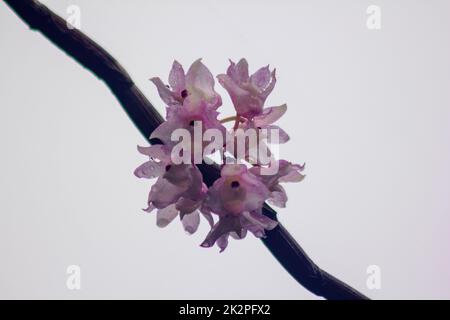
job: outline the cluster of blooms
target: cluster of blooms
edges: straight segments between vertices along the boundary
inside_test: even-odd
[[[276,84],[275,70],[270,71],[268,66],[261,68],[250,76],[247,61],[243,58],[236,64],[231,61],[226,73],[217,76],[218,81],[226,90],[230,96],[236,111],[233,128],[228,130],[223,126],[227,119],[219,120],[218,108],[222,105],[222,98],[214,89],[215,80],[212,74],[199,59],[192,64],[186,74],[181,65],[175,61],[171,69],[167,85],[159,78],[152,78],[160,96],[167,106],[166,120],[152,134],[150,138],[159,140],[162,144],[145,147],[138,147],[139,152],[149,157],[148,161],[138,167],[134,172],[138,178],[156,179],[149,192],[147,212],[156,211],[158,226],[164,227],[179,216],[185,231],[191,234],[197,230],[201,215],[207,220],[211,229],[200,246],[210,247],[217,243],[222,252],[226,247],[230,236],[236,239],[244,238],[248,230],[257,237],[265,237],[265,230],[276,228],[277,222],[262,214],[263,203],[267,202],[280,207],[285,207],[287,199],[286,193],[280,182],[300,182],[304,177],[301,173],[305,167],[282,160],[275,160],[278,170],[274,173],[264,172],[264,165],[240,161],[222,163],[221,176],[208,188],[203,181],[202,174],[194,163],[175,164],[170,155],[176,142],[172,141],[171,136],[175,129],[184,128],[190,132],[194,130],[194,122],[201,121],[203,131],[213,128],[230,135],[239,130],[271,128],[279,131],[279,143],[287,142],[290,138],[283,130],[273,124],[286,112],[286,105],[265,108],[264,103]],[[223,155],[227,149],[227,145],[235,142],[227,139],[223,147]],[[269,136],[261,136],[259,140],[271,143]],[[200,149],[204,147],[201,141]]]

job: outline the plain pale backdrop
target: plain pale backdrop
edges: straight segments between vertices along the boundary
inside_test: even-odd
[[[165,108],[148,78],[159,75],[166,80],[173,58],[187,66],[200,56],[214,74],[225,72],[229,58],[247,57],[252,71],[266,64],[277,67],[278,83],[267,104],[272,105],[288,104],[288,113],[279,123],[290,135],[292,140],[281,148],[282,158],[307,165],[305,181],[285,186],[290,197],[287,208],[278,210],[280,219],[318,265],[373,298],[450,298],[449,210],[450,170],[450,3],[446,1],[292,1],[165,1],[47,0],[48,6],[66,18],[68,5],[78,5],[81,10],[81,30],[101,44],[125,66],[137,84],[162,113]],[[31,31],[4,3],[0,1],[0,147],[0,298],[124,298],[181,299],[220,298],[315,299],[289,276],[257,238],[249,237],[244,241],[232,241],[224,253],[198,247],[208,230],[204,221],[197,235],[187,236],[178,221],[165,229],[156,228],[154,215],[142,213],[151,183],[135,178],[132,170],[146,159],[136,151],[136,145],[146,143],[104,84],[38,33]],[[70,265],[81,266],[81,291],[66,289],[66,268]],[[382,30],[368,30],[366,8],[373,3],[381,7]],[[368,265],[381,267],[381,290],[369,290],[366,285]],[[224,100],[223,114],[232,115],[231,103],[224,90],[217,86]]]

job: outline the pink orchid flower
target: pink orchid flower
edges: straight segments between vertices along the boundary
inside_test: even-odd
[[[168,106],[166,110],[166,120],[153,131],[150,138],[159,140],[167,146],[174,146],[178,141],[172,141],[171,136],[174,130],[182,128],[189,131],[193,137],[194,126],[196,122],[200,122],[202,126],[202,133],[209,129],[216,129],[225,134],[226,129],[217,118],[219,114],[216,110],[222,103],[221,96],[214,91],[214,78],[210,71],[202,64],[200,58],[191,65],[186,75],[185,75],[182,67],[176,60],[173,64],[169,77],[170,89],[158,78],[151,78],[152,82],[156,85],[158,91],[162,99]],[[190,141],[193,143],[199,143],[196,141]]]
[[[167,105],[166,120],[151,133],[150,139],[157,139],[163,144],[146,147],[138,147],[139,152],[149,157],[148,161],[139,166],[134,172],[137,177],[157,180],[149,191],[147,212],[157,211],[157,226],[164,227],[179,216],[187,233],[193,233],[198,229],[201,214],[205,217],[211,228],[201,246],[210,248],[216,243],[222,252],[227,246],[230,236],[236,239],[244,238],[248,231],[258,238],[265,237],[265,232],[276,227],[278,222],[273,220],[262,214],[262,209],[265,201],[284,208],[287,200],[286,192],[280,183],[300,181],[305,177],[301,174],[304,167],[284,160],[276,160],[271,152],[267,149],[271,165],[276,161],[277,172],[269,174],[263,171],[262,162],[252,162],[253,150],[259,147],[261,143],[286,143],[290,137],[274,123],[282,117],[288,108],[284,105],[264,108],[265,100],[276,84],[275,69],[271,72],[268,67],[263,67],[249,77],[247,60],[241,59],[237,64],[231,62],[226,74],[221,74],[217,78],[230,95],[237,114],[218,121],[218,108],[222,102],[221,97],[214,91],[214,78],[208,69],[198,60],[193,63],[186,74],[178,62],[174,62],[169,77],[170,86],[166,86],[159,78],[152,78],[162,99]],[[202,137],[207,129],[217,129],[226,138],[220,143],[222,156],[226,150],[236,159],[255,165],[249,169],[243,164],[226,164],[222,166],[221,175],[208,190],[201,173],[195,164],[172,161],[171,155],[179,141],[172,141],[172,135],[176,129],[186,129],[190,135],[191,149],[203,151],[206,141],[194,141],[200,123]],[[245,134],[248,129],[256,130],[255,142],[245,141],[243,156],[235,148],[240,134]],[[222,123],[234,120],[235,124],[229,135],[225,135],[226,130]],[[274,128],[279,132],[278,139],[271,135]],[[219,220],[214,221],[213,215],[217,216]],[[192,159],[198,159],[194,154]]]
[[[305,176],[301,173],[304,169],[304,165],[293,164],[285,160],[278,160],[278,171],[273,174],[262,174],[262,168],[258,166],[251,167],[249,171],[253,174],[259,177],[264,184],[269,190],[270,194],[268,198],[268,202],[273,205],[283,208],[286,207],[287,195],[284,188],[279,184],[285,182],[299,182],[303,180]]]
[[[156,77],[149,79],[154,83],[158,90],[160,96],[165,103],[169,106],[180,106],[185,104],[192,105],[196,105],[200,103],[205,104],[210,108],[217,109],[222,103],[221,96],[214,91],[214,77],[205,65],[198,59],[189,68],[186,75],[180,62],[174,61],[169,76],[169,86],[166,86],[159,77]]]
[[[200,221],[199,209],[206,195],[207,188],[203,181],[202,175],[195,165],[187,164],[173,165],[170,161],[170,149],[166,146],[157,145],[148,147],[137,147],[141,153],[150,157],[150,160],[138,167],[134,172],[137,177],[150,179],[157,178],[156,182],[151,189],[148,198],[148,207],[143,211],[150,212],[157,208],[157,225],[161,227],[165,227],[179,215],[185,230],[189,233],[194,233],[198,228]],[[212,227],[213,220],[211,214],[204,213],[204,215]]]
[[[274,88],[276,81],[275,68],[271,73],[268,66],[258,69],[253,75],[249,76],[248,65],[247,61],[245,59],[241,59],[237,64],[230,60],[230,65],[226,74],[221,74],[217,76],[219,83],[228,91],[237,113],[237,115],[247,119],[251,119],[255,116],[261,115],[265,101]]]
[[[277,222],[268,218],[261,213],[264,202],[269,196],[270,192],[260,179],[248,171],[247,166],[240,164],[225,164],[221,171],[221,178],[215,181],[212,187],[208,190],[208,194],[202,207],[202,211],[208,213],[213,213],[219,216],[219,221],[214,225],[201,246],[206,247],[212,247],[216,242],[222,252],[227,246],[229,236],[239,239],[243,239],[248,231],[252,232],[256,237],[264,237],[264,230],[270,230],[276,227]]]

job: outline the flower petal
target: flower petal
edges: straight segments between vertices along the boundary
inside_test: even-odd
[[[197,210],[201,203],[202,202],[198,201],[183,197],[182,197],[176,202],[176,206],[179,211],[181,216],[184,216],[185,214],[189,214]]]
[[[184,230],[190,234],[193,234],[197,230],[200,223],[200,217],[198,211],[193,212],[188,214],[185,214],[182,219],[182,224],[184,228]]]
[[[164,165],[158,162],[152,161],[148,161],[140,165],[136,170],[135,168],[134,174],[139,178],[145,178],[149,179],[153,178],[158,177],[164,173]]]
[[[184,186],[184,185],[180,187],[171,183],[167,180],[161,177],[156,181],[156,182],[151,188],[149,195],[149,202],[153,204],[155,207],[160,209],[176,203],[177,201],[186,190],[188,186]]]
[[[274,69],[271,74],[271,80],[267,87],[264,90],[260,95],[264,102],[266,100],[268,96],[272,91],[273,90],[276,83],[276,69]]]
[[[178,128],[182,127],[183,124],[179,121],[177,119],[173,119],[173,120],[166,121],[160,124],[152,133],[150,137],[150,139],[158,139],[164,143],[164,145],[168,146],[172,146],[176,144],[177,142],[172,141],[171,136],[173,131]]]
[[[246,59],[242,58],[237,64],[230,60],[230,65],[227,70],[227,75],[234,81],[239,85],[243,83],[248,81],[249,79],[248,63],[247,63]]]
[[[163,177],[173,184],[181,188],[184,188],[187,192],[184,196],[189,198],[194,199],[199,195],[202,190],[202,177],[201,173],[198,168],[194,165],[188,164],[182,164],[178,165],[171,165],[165,173]]]
[[[226,165],[222,167],[221,172],[221,176],[225,177],[230,176],[242,175],[243,174],[247,172],[247,167],[243,164],[229,164],[231,165]]]
[[[138,146],[137,148],[140,153],[159,160],[165,162],[171,161],[170,160],[170,148],[164,145],[150,145],[152,146],[144,147]]]
[[[228,242],[229,234],[225,234],[218,238],[217,243],[218,247],[220,248],[220,252],[223,252],[226,248],[228,246]]]
[[[271,219],[267,217],[260,213],[254,211],[252,212],[244,212],[243,215],[247,220],[254,224],[267,230],[271,230],[275,228],[278,224],[278,222]]]
[[[220,219],[213,227],[204,240],[201,245],[203,247],[212,247],[217,240],[223,235],[233,231],[239,233],[242,228],[238,218],[230,216],[225,217]]]
[[[186,87],[185,74],[182,66],[179,62],[175,60],[173,63],[172,68],[169,75],[169,83],[174,92],[181,97],[181,93]]]
[[[263,111],[261,115],[256,116],[253,118],[253,122],[255,127],[264,127],[271,124],[275,122],[283,116],[287,110],[287,106],[288,105],[284,104],[283,105],[274,107],[271,107],[263,109]]]
[[[239,234],[235,232],[230,232],[230,236],[234,239],[236,240],[240,240],[245,238],[247,234],[247,229],[243,228],[242,230],[241,228],[241,233]]]
[[[155,208],[156,209],[153,205],[152,203],[148,203],[148,207],[142,210],[148,213],[152,212]]]
[[[180,106],[181,104],[180,102],[174,94],[162,81],[159,77],[155,77],[150,79],[154,84],[157,88],[159,94],[162,100],[169,106]]]
[[[305,177],[306,176],[302,174],[298,171],[293,170],[284,176],[280,177],[279,182],[298,182],[302,181]]]
[[[189,93],[188,97],[186,98],[185,103],[188,104],[198,105],[202,101],[206,101],[209,107],[216,108],[220,106],[222,102],[220,96],[214,90],[214,78],[209,70],[201,61],[201,59],[198,59],[191,65],[186,75],[186,87]]]
[[[285,208],[287,200],[288,200],[287,195],[284,189],[281,185],[277,184],[272,188],[271,192],[270,197],[268,200],[269,203],[276,206],[281,208]]]
[[[268,143],[279,144],[285,143],[290,140],[290,138],[288,134],[280,127],[275,125],[270,125],[265,127],[265,129],[268,129],[267,140]],[[273,135],[277,133],[277,138]]]
[[[214,220],[211,213],[207,211],[202,209],[201,212],[204,217],[208,222],[211,228],[212,228],[214,224]]]
[[[250,78],[251,83],[257,87],[261,91],[265,89],[269,83],[271,77],[271,73],[268,66],[261,68],[254,73]]]

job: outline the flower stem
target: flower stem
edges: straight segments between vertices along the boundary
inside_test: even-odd
[[[237,115],[233,116],[227,117],[221,120],[220,121],[221,124],[229,122],[234,121],[233,130],[234,130],[238,129],[239,123],[244,121],[244,120],[241,116]]]
[[[220,123],[223,123],[221,124],[233,121],[237,121],[235,120],[239,118],[238,117],[237,115],[235,116],[231,116],[224,118],[220,120]]]

